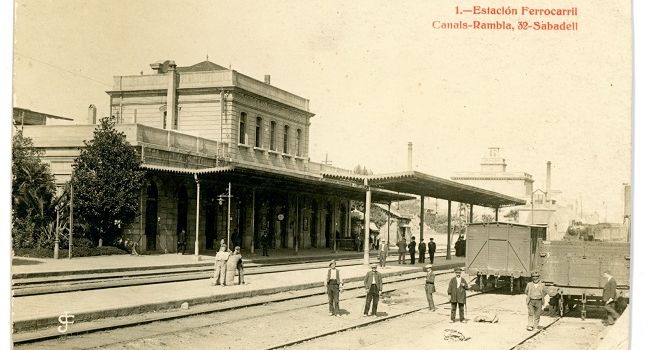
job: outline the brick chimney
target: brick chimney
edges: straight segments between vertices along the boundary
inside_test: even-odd
[[[269,75],[265,75],[264,78],[264,82],[269,85],[272,83],[270,81],[271,77],[270,75]]]
[[[412,164],[412,160],[413,146],[412,142],[408,142],[408,146],[407,165],[407,169],[408,171],[412,171],[413,169]]]

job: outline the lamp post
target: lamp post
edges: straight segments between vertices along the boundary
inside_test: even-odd
[[[230,207],[231,209],[231,197],[232,199],[231,190],[231,184],[229,181],[228,186],[228,188],[227,193],[222,194],[218,196],[219,205],[223,205],[223,198],[227,198],[227,219],[228,217],[227,224],[227,246],[229,250],[230,248],[230,230],[231,212]]]

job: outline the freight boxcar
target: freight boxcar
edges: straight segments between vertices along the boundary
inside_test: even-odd
[[[546,226],[528,225],[500,222],[491,222],[489,223],[477,223],[469,224],[467,228],[466,271],[470,276],[475,275],[480,288],[483,289],[490,281],[497,287],[501,278],[509,279],[511,293],[514,289],[516,283],[519,290],[528,279],[532,271],[538,267],[538,247],[541,242],[546,239]]]
[[[630,264],[629,243],[625,242],[566,241],[545,241],[540,245],[539,254],[539,266],[541,277],[548,287],[554,305],[556,305],[561,316],[570,308],[582,304],[581,317],[586,318],[586,303],[601,303],[602,289],[606,281],[603,276],[604,270],[609,270],[616,280],[620,298],[618,305],[625,306],[629,297],[629,270]]]

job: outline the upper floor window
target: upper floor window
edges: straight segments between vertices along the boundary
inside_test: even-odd
[[[257,117],[256,120],[255,139],[255,147],[262,147],[262,123],[263,121],[261,117]]]
[[[270,147],[269,145],[270,150],[276,150],[276,123],[275,121],[271,121],[270,126]]]
[[[246,144],[246,121],[247,117],[246,113],[242,112],[240,116],[239,135],[239,143],[242,144]]]
[[[302,156],[302,150],[301,146],[302,142],[302,134],[301,129],[297,129],[296,132],[296,155],[298,156]]]
[[[284,126],[283,141],[283,153],[288,154],[288,142],[289,130],[289,126],[287,125]]]

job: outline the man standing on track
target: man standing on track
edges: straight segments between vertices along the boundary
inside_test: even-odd
[[[364,279],[364,285],[367,293],[363,316],[365,317],[368,316],[371,300],[372,302],[372,316],[377,316],[377,308],[379,299],[382,289],[382,275],[377,270],[377,265],[372,263],[371,267],[371,271],[367,272],[367,273]]]
[[[411,242],[409,243],[408,248],[410,255],[411,260],[411,264],[415,264],[415,253],[416,247],[415,236],[412,236],[411,238]]]
[[[436,291],[435,286],[435,275],[433,271],[433,266],[429,263],[426,267],[427,272],[425,284],[425,290],[429,306],[429,311],[435,311],[436,309],[435,304],[433,298],[433,293]]]
[[[329,268],[327,273],[327,277],[325,283],[326,292],[328,296],[329,306],[329,316],[337,316],[340,314],[339,305],[339,296],[340,288],[342,288],[342,281],[340,277],[340,271],[336,267],[336,260],[331,260],[329,264]]]
[[[602,299],[604,303],[604,308],[607,314],[607,321],[603,320],[603,324],[608,325],[613,325],[616,320],[620,315],[616,312],[615,307],[617,297],[617,293],[616,289],[617,287],[615,279],[612,276],[610,270],[605,270],[603,273],[603,277],[607,279],[607,281],[603,288]]]
[[[428,244],[428,248],[430,263],[431,264],[433,265],[434,261],[434,256],[436,249],[436,244],[434,241],[433,237],[431,237],[429,242]]]
[[[465,279],[461,277],[461,268],[457,267],[454,269],[456,276],[450,280],[448,288],[448,292],[449,298],[451,305],[451,319],[450,323],[454,323],[456,316],[456,310],[458,306],[459,311],[460,321],[464,323],[466,322],[464,315],[464,309],[466,301],[466,289],[469,287]]]
[[[419,263],[423,263],[425,262],[426,244],[424,243],[424,239],[421,239],[421,240],[418,246],[418,253],[419,251],[418,261]]]
[[[537,271],[533,271],[531,274],[532,281],[528,283],[525,289],[527,307],[528,311],[528,321],[527,330],[531,331],[539,327],[540,316],[545,303],[545,297],[547,294],[546,286],[540,280],[540,276]]]
[[[389,250],[388,243],[387,245],[385,239],[381,239],[381,242],[379,246],[379,258],[380,266],[383,268],[387,267],[386,266],[386,261],[388,253],[388,248]]]
[[[219,250],[216,254],[214,267],[213,278],[214,280],[212,284],[213,286],[221,284],[222,286],[226,286],[226,263],[230,255],[230,252],[226,251],[226,245],[222,244]]]
[[[405,257],[407,245],[405,238],[402,236],[400,240],[399,240],[397,244],[398,248],[398,255],[399,253],[398,260],[398,264],[406,264],[405,261]]]

